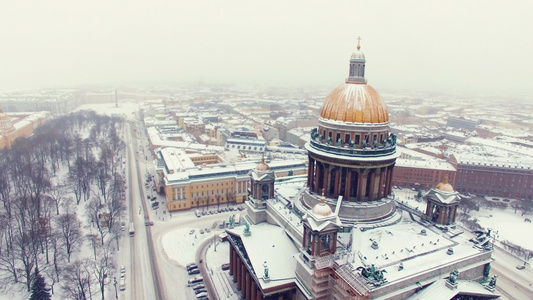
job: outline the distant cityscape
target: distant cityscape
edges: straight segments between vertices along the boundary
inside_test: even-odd
[[[225,153],[221,150],[237,150],[236,156],[225,160],[225,155],[210,158],[188,157],[197,166],[211,164],[228,166],[245,156],[256,158],[266,152],[269,160],[278,156],[287,156],[305,161],[303,146],[310,140],[310,132],[318,122],[317,113],[329,91],[325,89],[299,88],[260,88],[197,85],[177,88],[163,87],[84,90],[80,89],[44,90],[0,94],[0,106],[3,112],[3,118],[0,124],[0,147],[8,147],[18,136],[27,136],[46,119],[70,111],[83,104],[134,102],[140,104],[151,142],[151,150],[166,146],[197,151],[207,150],[213,153]],[[493,96],[461,96],[449,94],[422,92],[389,91],[381,93],[389,108],[391,132],[397,135],[400,156],[397,162],[392,183],[397,186],[428,189],[435,185],[446,173],[458,192],[502,198],[527,199],[533,197],[533,159],[530,154],[533,147],[533,105],[525,99],[515,98],[509,99]],[[305,166],[301,165],[292,171],[301,172]],[[165,153],[158,152],[164,161]],[[165,177],[160,173],[159,182]]]

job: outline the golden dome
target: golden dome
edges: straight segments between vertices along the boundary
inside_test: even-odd
[[[326,119],[338,121],[358,123],[385,123],[389,121],[389,115],[388,110],[383,100],[377,91],[369,85],[365,84],[358,84],[346,83],[336,88],[325,100],[321,109],[320,116]]]
[[[443,182],[441,182],[437,185],[436,189],[445,192],[454,192],[453,186],[448,182],[448,175],[446,174],[444,178]]]
[[[265,157],[263,157],[260,163],[256,166],[256,170],[259,171],[266,171],[270,170],[270,167],[265,163],[264,158]]]

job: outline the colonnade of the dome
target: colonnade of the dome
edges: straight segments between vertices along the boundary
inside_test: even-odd
[[[390,195],[391,191],[393,170],[393,164],[378,166],[354,166],[338,165],[329,161],[322,161],[309,156],[308,175],[307,185],[310,191],[319,194],[323,192],[326,197],[333,198],[337,198],[342,195],[344,200],[360,202],[378,200]]]

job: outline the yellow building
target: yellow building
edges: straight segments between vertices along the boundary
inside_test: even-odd
[[[11,113],[9,114],[3,113],[0,106],[0,149],[6,148],[10,148],[13,142],[18,138],[31,136],[33,133],[35,128],[41,125],[50,117],[50,113],[46,112],[30,113]]]
[[[164,148],[157,153],[160,162],[156,169],[158,178],[157,182],[159,187],[164,189],[166,196],[168,211],[178,211],[201,207],[208,210],[226,206],[231,203],[239,204],[247,199],[250,179],[249,171],[257,166],[257,162],[249,162],[232,165],[215,164],[199,166],[189,156],[185,151],[172,148]],[[292,175],[304,175],[308,172],[305,160],[298,160],[284,161],[280,160],[269,162],[271,169],[276,172],[277,177]],[[197,158],[193,156],[196,161],[202,161]]]

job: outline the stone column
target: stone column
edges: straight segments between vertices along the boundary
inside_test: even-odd
[[[340,191],[340,182],[339,184],[340,175],[342,172],[342,167],[337,167],[336,170],[335,176],[334,191],[334,195],[332,195],[336,198],[338,198]]]
[[[455,223],[456,215],[457,207],[459,206],[455,205],[453,208],[452,213],[451,221],[449,222],[454,223]]]
[[[426,211],[425,215],[429,217],[431,217],[431,213],[432,207],[433,206],[432,202],[428,200],[427,203],[426,207]]]
[[[329,191],[329,186],[330,168],[331,168],[330,165],[326,165],[324,169],[324,177],[323,184],[324,194],[327,198]]]
[[[245,299],[251,299],[251,280],[250,273],[247,272],[246,274],[246,278]]]
[[[383,187],[385,176],[386,168],[380,168],[379,178],[379,182],[378,195],[377,194],[378,199],[384,198],[383,197],[384,187]]]
[[[257,295],[257,286],[254,280],[252,280],[251,283],[251,295],[250,299],[256,299]]]
[[[445,208],[444,207],[439,205],[439,213],[438,217],[437,224],[443,224],[445,211],[444,212]]]
[[[311,236],[312,236],[311,239],[311,245],[310,250],[311,248],[311,254],[314,255],[316,254],[316,250],[315,248],[316,244],[315,246],[316,235],[312,233]]]
[[[313,176],[314,174],[314,159],[309,156],[308,175],[307,181],[307,185],[310,189],[311,190]]]
[[[353,172],[351,169],[347,168],[346,173],[347,171],[345,187],[344,200],[348,201],[350,197],[351,190],[352,172]]]
[[[320,162],[317,162],[316,165],[315,183],[314,187],[314,191],[315,193],[319,193],[319,184],[322,170],[322,166]]]
[[[393,176],[394,170],[394,164],[390,166],[389,167],[390,171],[389,172],[389,177],[388,175],[389,179],[388,180],[389,182],[387,191],[387,195],[389,195],[391,193],[392,185]]]
[[[358,182],[357,193],[356,198],[357,196],[357,201],[361,201],[362,199],[362,191],[363,173],[365,171],[359,170],[358,173]]]
[[[244,262],[242,262],[241,267],[241,294],[244,298],[245,297],[246,289],[246,274],[248,273],[245,265]]]
[[[240,258],[239,256],[236,265],[236,269],[235,276],[234,276],[236,280],[237,288],[240,289],[241,289],[241,267],[242,261],[241,263]]]
[[[337,235],[336,232],[333,236],[333,242],[332,242],[330,250],[331,250],[331,253],[335,253],[336,251],[337,239]]]
[[[370,201],[374,200],[375,182],[375,170],[371,170],[370,173],[370,183],[369,187],[370,189],[368,192],[368,201]]]
[[[365,196],[367,187],[368,175],[369,174],[364,174],[364,171],[362,175],[361,173],[360,181],[361,180],[359,185],[360,189],[358,192],[358,201],[363,201],[363,199]]]
[[[234,274],[234,261],[235,263],[234,257],[234,253],[235,251],[232,244],[230,244],[230,265],[229,274],[232,275]]]

